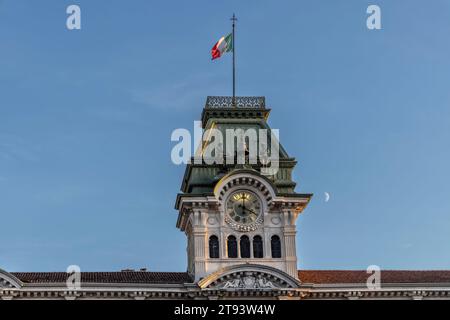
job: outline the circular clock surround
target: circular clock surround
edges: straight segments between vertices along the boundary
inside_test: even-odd
[[[247,231],[255,231],[263,222],[263,205],[261,199],[255,192],[245,189],[239,189],[230,193],[225,202],[225,221],[235,230],[244,232]]]

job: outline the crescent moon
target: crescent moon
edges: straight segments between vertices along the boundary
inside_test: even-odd
[[[330,196],[328,192],[323,193],[325,194],[325,202],[328,202],[330,198]]]

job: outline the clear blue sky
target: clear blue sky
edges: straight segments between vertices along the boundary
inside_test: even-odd
[[[69,264],[76,264],[86,271],[147,267],[151,270],[182,271],[186,270],[185,235],[175,228],[177,213],[173,208],[184,170],[170,162],[171,133],[174,128],[192,128],[194,120],[198,120],[207,95],[230,95],[231,55],[211,63],[210,50],[215,41],[230,31],[229,18],[234,11],[239,19],[237,33],[237,90],[239,95],[265,95],[272,110],[270,125],[279,129],[282,142],[289,154],[299,161],[294,177],[298,183],[297,191],[315,193],[311,204],[299,219],[297,240],[299,268],[356,269],[375,264],[383,268],[420,269],[450,268],[450,4],[449,0],[345,1],[326,0],[294,1],[124,1],[48,1],[0,0],[0,267],[9,271],[64,271]],[[82,7],[82,31],[66,30],[66,6],[76,3]],[[366,9],[369,4],[379,4],[382,11],[382,31],[369,31],[366,27]],[[327,203],[323,192],[328,192],[332,197]]]

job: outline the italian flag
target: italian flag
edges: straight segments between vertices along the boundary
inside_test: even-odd
[[[216,59],[222,56],[223,53],[230,52],[233,50],[233,46],[232,35],[231,33],[226,36],[221,38],[214,46],[211,51],[212,56],[212,60]]]

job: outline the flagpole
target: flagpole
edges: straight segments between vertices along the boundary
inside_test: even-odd
[[[232,19],[231,17],[232,23],[232,66],[233,70],[232,71],[232,93],[233,91],[232,104],[235,108],[236,107],[235,94],[235,21],[237,21],[237,20],[234,13]]]

